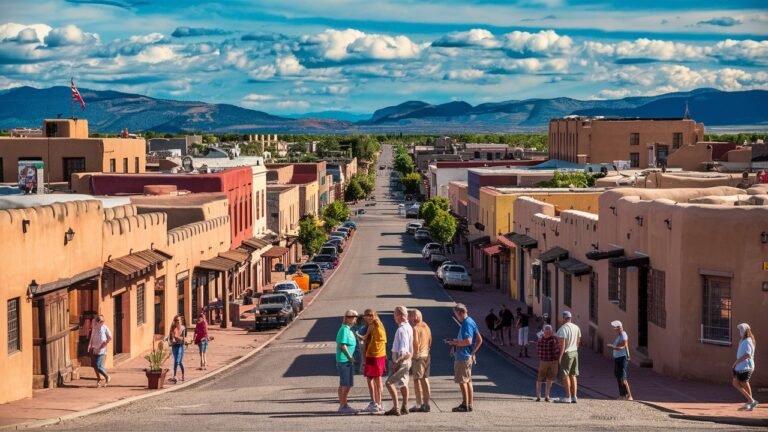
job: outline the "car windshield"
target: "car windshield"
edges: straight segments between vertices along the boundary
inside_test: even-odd
[[[294,285],[290,284],[279,284],[281,285],[277,285],[274,287],[274,291],[280,291],[287,290],[291,290],[296,288]]]
[[[333,259],[331,256],[327,255],[318,255],[313,258],[313,261],[318,262],[325,262],[332,261]]]
[[[448,272],[454,272],[461,273],[465,273],[466,271],[463,267],[459,266],[449,266],[447,269]]]

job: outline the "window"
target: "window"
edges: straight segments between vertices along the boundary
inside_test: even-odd
[[[609,270],[608,301],[618,304],[621,309],[626,311],[626,293],[627,289],[626,282],[627,275],[626,268],[617,268],[610,265]]]
[[[572,306],[572,275],[568,274],[564,274],[564,304],[567,306]]]
[[[635,168],[639,167],[640,165],[640,157],[639,153],[629,153],[630,163],[630,167]]]
[[[137,308],[136,306],[137,314],[137,325],[141,325],[146,322],[145,309],[145,301],[146,297],[145,292],[145,284],[138,284],[137,291]]]
[[[0,182],[2,182],[4,181],[3,174],[3,158],[0,158]]]
[[[596,324],[598,323],[598,275],[596,272],[592,272],[590,276],[589,287],[589,313],[590,321]]]
[[[137,157],[135,159],[135,173],[139,173],[140,171],[140,159],[141,158]]]
[[[128,158],[123,158],[123,171],[124,173],[128,173]]]
[[[638,133],[630,133],[630,145],[639,145],[640,143],[640,134]]]
[[[532,268],[532,276],[534,280],[535,288],[536,301],[540,303],[541,291],[541,265],[533,263]]]
[[[73,173],[84,172],[86,171],[86,163],[85,158],[81,157],[77,158],[63,158],[64,181],[71,182],[71,176]]]
[[[702,341],[716,343],[731,343],[730,331],[731,311],[731,290],[729,278],[712,276],[703,276],[702,333]]]
[[[257,191],[256,194],[256,217],[258,220],[261,216],[261,210],[260,191]]]
[[[112,173],[116,172],[116,159],[110,159],[109,166],[109,172],[113,172]]]
[[[8,320],[7,324],[8,328],[8,354],[10,354],[21,351],[20,333],[20,329],[19,325],[20,321],[19,317],[20,309],[20,298],[16,298],[7,301],[7,316]]]
[[[544,281],[543,288],[543,297],[551,297],[551,273],[546,264],[542,264],[542,277]]]
[[[682,145],[683,138],[683,134],[678,132],[674,133],[673,134],[673,148],[677,149],[678,148]]]
[[[648,321],[655,324],[661,328],[665,328],[666,324],[665,295],[665,272],[659,270],[651,269],[650,268],[648,276]]]

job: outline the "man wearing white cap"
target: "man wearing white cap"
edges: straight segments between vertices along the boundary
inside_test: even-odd
[[[571,311],[563,311],[562,316],[564,323],[559,329],[557,333],[561,346],[559,359],[560,373],[566,393],[566,397],[556,400],[556,402],[565,403],[577,403],[577,376],[579,375],[578,362],[578,347],[580,343],[581,335],[580,328],[571,322],[572,316]]]
[[[627,378],[627,373],[629,362],[629,352],[628,335],[624,330],[621,321],[615,320],[610,324],[618,334],[613,343],[607,345],[612,349],[614,361],[614,374],[617,380],[619,391],[619,399],[628,400],[633,400]]]

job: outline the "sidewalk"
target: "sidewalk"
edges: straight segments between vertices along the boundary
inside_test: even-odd
[[[768,425],[768,398],[765,393],[754,392],[754,397],[762,403],[752,412],[737,411],[744,401],[731,385],[676,380],[672,377],[660,375],[651,369],[641,368],[632,364],[629,373],[629,380],[635,400],[650,404],[685,418],[741,424]],[[492,340],[483,319],[492,307],[497,314],[503,303],[512,310],[525,305],[521,302],[510,299],[508,293],[483,283],[478,271],[473,271],[464,258],[464,249],[457,249],[456,253],[449,255],[450,259],[464,264],[473,275],[474,287],[473,292],[448,291],[455,301],[465,303],[482,331],[485,343],[491,343],[496,350],[506,354],[512,360],[535,371],[539,370],[535,344],[531,342],[528,348],[529,358],[518,358],[517,332],[513,331],[513,346]],[[579,349],[579,387],[592,397],[612,400],[618,396],[617,384],[613,375],[613,362],[607,357],[586,349]],[[540,320],[531,320],[529,339],[534,340],[542,324]],[[535,396],[532,387],[530,396]]]

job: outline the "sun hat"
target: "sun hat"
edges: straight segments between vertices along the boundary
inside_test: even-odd
[[[614,328],[623,328],[622,322],[618,320],[615,320],[611,322],[611,326]]]

